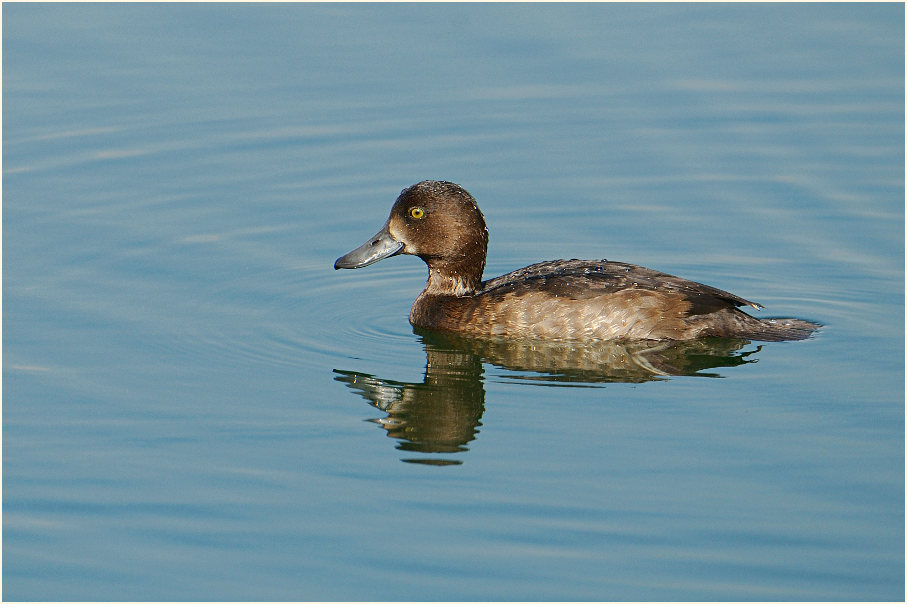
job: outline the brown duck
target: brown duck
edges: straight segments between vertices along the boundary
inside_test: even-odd
[[[767,341],[800,340],[809,337],[820,325],[799,319],[758,319],[737,308],[745,305],[760,310],[760,305],[719,289],[631,264],[601,260],[558,260],[541,262],[486,281],[482,281],[488,241],[487,226],[474,198],[458,184],[442,181],[423,181],[401,191],[383,228],[360,247],[336,260],[334,268],[359,268],[400,253],[418,256],[429,266],[427,286],[413,304],[408,320],[416,327],[477,336],[577,340],[686,340],[705,337],[729,337]]]

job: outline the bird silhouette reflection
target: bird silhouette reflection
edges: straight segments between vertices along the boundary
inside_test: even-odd
[[[484,367],[486,363],[515,373],[500,376],[530,383],[599,385],[607,383],[639,383],[679,376],[722,377],[713,369],[731,367],[754,362],[761,345],[745,351],[748,340],[717,338],[684,341],[592,342],[588,343],[477,338],[437,333],[415,329],[427,354],[423,382],[400,382],[354,371],[334,369],[336,379],[357,392],[386,416],[372,420],[384,429],[389,437],[397,440],[397,448],[407,452],[448,455],[468,451],[467,444],[476,438],[485,406]],[[402,459],[407,462],[440,465],[460,464],[462,460],[446,457],[430,456]]]

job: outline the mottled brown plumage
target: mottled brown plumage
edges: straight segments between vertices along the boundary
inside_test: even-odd
[[[527,337],[574,340],[685,340],[710,336],[743,338],[772,341],[804,339],[818,328],[817,324],[795,319],[757,319],[737,309],[741,306],[762,307],[723,290],[634,265],[604,260],[560,260],[541,262],[486,281],[481,281],[489,238],[484,219],[472,196],[453,182],[424,181],[404,190],[395,202],[384,228],[364,245],[335,261],[335,268],[358,268],[398,253],[417,255],[429,266],[428,283],[411,308],[410,322],[417,327],[481,336]]]

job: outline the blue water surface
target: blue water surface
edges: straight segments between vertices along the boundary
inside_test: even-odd
[[[3,599],[12,600],[904,600],[904,9],[903,4],[12,4],[3,4]],[[792,343],[719,342],[648,348],[469,342],[413,332],[406,314],[427,273],[417,257],[396,257],[359,271],[333,271],[332,262],[378,230],[399,190],[426,177],[459,182],[477,198],[491,230],[487,277],[553,257],[604,258],[636,263],[720,287],[767,306],[758,316],[794,316],[825,324],[816,338]]]

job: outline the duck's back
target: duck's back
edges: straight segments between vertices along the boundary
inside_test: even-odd
[[[478,290],[467,296],[441,296],[424,293],[416,300],[410,315],[411,322],[416,326],[487,336],[534,337],[549,339],[629,339],[680,340],[708,336],[743,337],[763,340],[800,339],[807,337],[815,328],[813,324],[791,320],[762,321],[737,310],[738,306],[761,307],[754,303],[722,290],[635,265],[616,262],[574,259],[540,262],[484,282]]]

